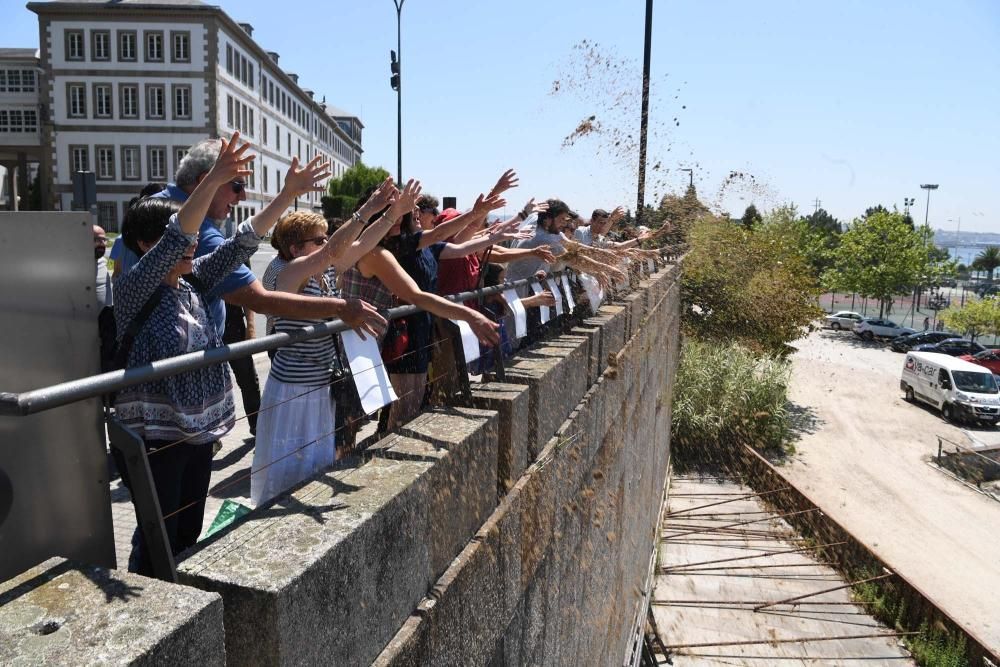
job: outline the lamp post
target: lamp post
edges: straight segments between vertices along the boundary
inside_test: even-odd
[[[679,171],[688,172],[689,176],[689,189],[693,187],[693,168],[680,168]]]
[[[402,183],[402,155],[401,106],[401,11],[405,0],[393,0],[397,15],[397,49],[390,52],[390,69],[391,73],[390,82],[391,88],[397,92],[397,183]]]
[[[652,18],[653,0],[646,0],[644,46],[640,132],[637,203],[636,216],[636,222],[641,225],[644,212],[644,199],[647,145],[647,136],[649,101],[649,85],[651,52]]]
[[[925,211],[925,223],[923,233],[923,237],[925,248],[926,257],[929,263],[928,232],[929,234],[929,200],[931,191],[938,189],[939,185],[937,184],[921,184],[920,188],[927,191],[927,201]],[[919,308],[920,296],[918,293],[917,308]],[[922,291],[923,284],[919,287]]]

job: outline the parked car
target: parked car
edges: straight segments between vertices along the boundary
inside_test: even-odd
[[[1000,417],[1000,393],[993,374],[983,367],[943,354],[919,352],[909,352],[906,356],[900,382],[900,386],[908,402],[922,401],[939,409],[946,420],[966,420],[995,425]]]
[[[958,338],[952,338],[937,343],[914,346],[912,351],[939,353],[955,357],[972,354],[977,354],[987,349],[980,344],[972,341]]]
[[[876,338],[896,338],[900,336],[916,333],[914,329],[903,327],[889,320],[874,318],[865,318],[854,325],[853,330],[855,334],[864,339],[870,341]]]
[[[852,330],[855,324],[865,318],[861,314],[851,311],[840,311],[825,317],[825,326],[834,330]]]
[[[916,333],[898,337],[893,340],[890,345],[891,349],[898,352],[905,352],[919,345],[938,343],[945,340],[957,338],[961,338],[960,334],[954,332],[940,331],[923,331]]]
[[[958,358],[984,367],[988,369],[996,375],[1000,375],[1000,350],[987,349],[973,355],[963,355]]]

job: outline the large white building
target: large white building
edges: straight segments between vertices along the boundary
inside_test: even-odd
[[[8,189],[26,181],[30,162],[39,162],[43,207],[69,210],[73,204],[72,172],[89,171],[96,173],[98,215],[104,228],[115,231],[128,203],[148,181],[169,181],[190,144],[209,136],[225,136],[238,129],[258,154],[248,186],[247,200],[236,213],[237,220],[252,214],[277,194],[294,155],[304,162],[319,154],[330,160],[337,176],[361,159],[362,121],[315,98],[313,92],[300,86],[297,75],[281,69],[277,53],[267,51],[253,40],[251,25],[235,22],[219,8],[194,0],[78,0],[27,3],[39,18],[39,52],[22,49],[0,49],[0,164],[19,173],[8,179]],[[319,204],[319,193],[312,193],[298,202],[300,208]]]

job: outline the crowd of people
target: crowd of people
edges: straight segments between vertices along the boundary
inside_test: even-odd
[[[446,320],[465,322],[485,351],[498,345],[508,355],[515,345],[502,300],[496,298],[454,302],[444,296],[561,270],[559,256],[572,240],[597,247],[615,247],[607,232],[624,210],[595,211],[586,227],[563,200],[529,201],[510,220],[489,223],[490,214],[506,206],[504,195],[519,184],[511,169],[467,211],[444,209],[413,180],[399,185],[389,178],[362,196],[350,219],[329,221],[314,211],[285,212],[305,193],[323,190],[330,168],[318,158],[303,166],[293,160],[280,193],[257,214],[240,224],[229,239],[218,228],[245,195],[252,153],[236,132],[230,140],[210,139],[193,146],[180,164],[173,184],[151,184],[131,203],[107,267],[105,231],[94,228],[100,300],[113,317],[117,354],[126,368],[254,337],[253,312],[267,315],[267,333],[289,332],[338,317],[362,336],[375,336],[397,399],[381,412],[379,430],[390,431],[412,419],[434,395],[428,368],[445,377],[454,357],[441,351]],[[349,368],[339,336],[327,336],[283,346],[274,351],[262,396],[252,358],[231,363],[255,441],[251,478],[251,502],[261,505],[331,464],[352,447],[357,427],[365,418],[349,375]],[[220,439],[234,426],[235,408],[229,368],[215,365],[125,388],[114,399],[114,416],[143,439],[172,551],[177,554],[197,542],[202,526],[213,457]],[[521,303],[531,314],[563,297],[549,289],[523,290]],[[277,252],[259,281],[248,261],[267,235]],[[153,569],[141,534],[137,528],[128,569],[147,574]],[[384,311],[406,303],[420,307],[417,313],[387,322]],[[484,353],[475,371],[489,371],[492,355]],[[118,465],[126,485],[130,483],[123,465]]]

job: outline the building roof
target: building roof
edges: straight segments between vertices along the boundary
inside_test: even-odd
[[[165,8],[175,8],[179,7],[187,9],[200,8],[217,9],[217,6],[209,5],[199,0],[54,0],[43,2],[29,2],[27,6],[33,11],[52,9],[70,9],[80,7],[92,8],[98,6],[104,6],[109,8],[118,7]]]
[[[9,59],[36,59],[40,56],[38,50],[34,48],[0,48],[0,58]]]

